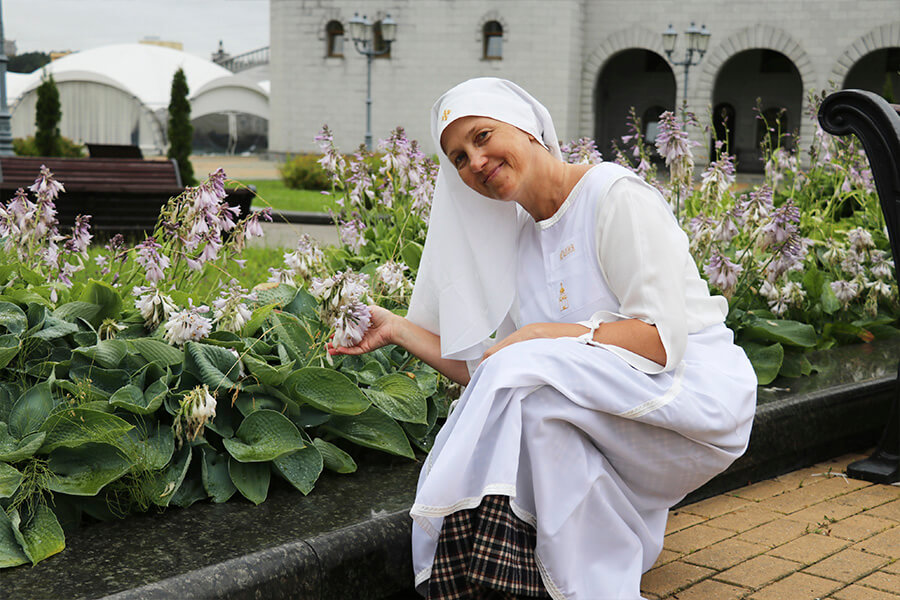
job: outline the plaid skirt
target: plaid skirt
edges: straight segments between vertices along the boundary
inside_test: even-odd
[[[536,534],[533,528],[516,517],[510,506],[508,496],[488,494],[477,508],[457,511],[444,518],[428,585],[428,600],[517,600],[521,598],[550,598],[543,585],[535,559]]]

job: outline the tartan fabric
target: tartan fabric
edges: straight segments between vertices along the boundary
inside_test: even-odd
[[[428,600],[517,600],[521,598],[550,598],[542,582],[534,556],[536,537],[534,529],[517,518],[510,507],[508,496],[490,495],[484,497],[479,507],[455,512],[444,518],[428,585]]]

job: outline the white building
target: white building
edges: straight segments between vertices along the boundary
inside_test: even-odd
[[[362,142],[365,130],[366,62],[347,37],[348,21],[357,10],[375,21],[389,14],[397,23],[396,39],[387,57],[374,59],[372,67],[373,135],[383,139],[399,124],[432,152],[427,112],[438,95],[457,82],[476,76],[499,76],[516,81],[548,106],[563,141],[587,135],[596,138],[605,156],[611,158],[610,140],[625,134],[625,120],[631,106],[647,127],[661,111],[680,106],[685,84],[684,69],[667,60],[660,35],[670,23],[681,33],[694,21],[711,32],[708,50],[699,65],[689,70],[687,105],[705,123],[710,123],[713,110],[728,119],[731,145],[744,169],[759,168],[758,143],[765,130],[756,117],[756,106],[770,117],[783,108],[783,126],[799,133],[801,147],[811,139],[815,124],[807,117],[808,92],[832,87],[860,87],[882,92],[888,79],[900,99],[900,2],[896,0],[682,0],[676,3],[663,0],[271,0],[271,87],[270,152],[283,153],[317,150],[312,138],[325,122],[333,129],[339,147],[349,151]],[[705,155],[710,138],[697,130],[698,154]],[[671,59],[683,59],[685,39],[682,33]]]

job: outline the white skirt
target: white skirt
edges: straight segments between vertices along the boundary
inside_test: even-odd
[[[554,599],[585,600],[637,600],[641,575],[653,565],[662,547],[668,509],[733,462],[746,448],[755,407],[757,379],[743,351],[732,343],[732,332],[721,324],[690,335],[684,360],[675,371],[648,376],[604,348],[584,345],[570,338],[529,340],[508,346],[480,365],[439,435],[419,477],[416,500],[410,512],[414,520],[412,540],[416,587],[422,590],[429,577],[444,515],[478,506],[485,495],[507,495],[515,515],[537,528],[536,558],[545,587]]]

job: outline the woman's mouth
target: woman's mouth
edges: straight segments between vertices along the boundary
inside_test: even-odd
[[[485,178],[484,177],[483,183],[486,184],[494,178],[499,171],[503,164],[502,162],[501,162],[489,172]]]

